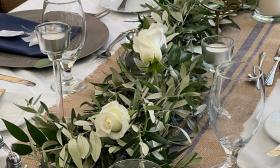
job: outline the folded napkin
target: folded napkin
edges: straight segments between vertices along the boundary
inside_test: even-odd
[[[29,44],[22,40],[21,37],[0,37],[0,51],[22,55],[29,56],[29,57],[46,58],[47,56],[41,53],[41,52],[38,45],[33,46],[29,48]],[[26,27],[27,29],[34,30],[35,27],[38,23],[28,20],[9,15],[8,14],[0,13],[0,30],[24,31],[25,31]]]

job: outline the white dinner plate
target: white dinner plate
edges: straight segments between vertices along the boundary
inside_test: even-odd
[[[0,98],[0,118],[3,119],[2,118],[18,126],[20,126],[24,124],[25,123],[24,118],[28,119],[29,121],[34,114],[26,112],[14,106],[17,104],[25,106],[26,104],[25,99],[29,97],[28,95],[25,95],[21,93],[11,92],[7,92],[2,96]],[[4,131],[7,130],[3,122],[0,119],[0,131]]]
[[[280,112],[275,112],[271,114],[270,115],[266,120],[264,124],[264,128],[267,134],[274,140],[280,143]]]
[[[119,5],[121,4],[122,0],[100,0],[99,3],[100,6],[104,8],[108,9],[112,11],[124,13],[137,13],[144,12],[149,10],[149,8],[142,5],[148,4],[154,7],[157,7],[157,4],[152,0],[127,0],[126,6],[124,10],[118,10]]]

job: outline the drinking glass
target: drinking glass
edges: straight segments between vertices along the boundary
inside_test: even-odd
[[[210,92],[208,104],[208,108],[210,119],[210,123],[226,155],[226,159],[225,163],[215,166],[215,168],[237,168],[238,166],[236,160],[239,150],[248,143],[248,142],[263,122],[262,114],[264,109],[265,95],[263,75],[259,68],[258,73],[255,77],[256,83],[251,83],[243,69],[243,67],[247,67],[248,63],[244,62],[236,62],[232,61],[232,62],[223,63],[217,67],[213,84]]]
[[[252,16],[254,16],[252,17],[258,21],[266,23],[273,22],[279,22],[280,20],[280,1],[278,0],[256,0],[256,6]]]
[[[215,67],[222,63],[231,61],[232,59],[232,55],[234,47],[234,41],[232,38],[224,36],[218,35],[213,35],[215,36],[210,36],[206,37],[201,41],[202,49],[202,54],[206,63],[207,63],[211,66],[209,68],[210,72],[215,72]]]
[[[160,166],[153,162],[147,160],[139,159],[126,159],[128,160],[123,160],[116,163],[110,166],[109,168],[160,168]]]
[[[42,18],[43,22],[54,21],[58,21],[66,23],[71,26],[71,33],[70,44],[68,50],[64,52],[61,60],[61,66],[63,70],[63,77],[62,81],[63,87],[63,92],[67,94],[81,91],[84,87],[84,84],[78,79],[73,77],[71,73],[72,68],[76,60],[79,58],[81,50],[84,45],[86,36],[86,24],[85,17],[80,0],[45,0],[44,3],[43,14]]]
[[[63,99],[62,87],[60,62],[62,58],[63,53],[66,51],[69,46],[70,37],[70,33],[71,29],[69,25],[61,22],[44,22],[46,23],[39,24],[35,29],[36,34],[38,39],[40,49],[42,53],[48,55],[48,57],[53,63],[53,70],[56,87],[57,99],[57,108],[59,118],[64,116]]]

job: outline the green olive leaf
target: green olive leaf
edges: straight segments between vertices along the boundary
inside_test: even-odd
[[[158,99],[162,98],[162,94],[160,91],[159,93],[155,93],[151,94],[145,98],[148,100]]]
[[[64,146],[60,152],[59,155],[59,166],[61,167],[65,167],[68,157],[68,152],[66,152],[66,146]]]
[[[75,121],[74,124],[78,126],[91,126],[94,124],[88,121],[80,120],[77,121]]]
[[[28,137],[24,131],[14,124],[4,119],[1,120],[4,122],[4,123],[6,127],[10,134],[18,140],[22,142],[29,142],[29,138]]]
[[[68,143],[68,150],[71,157],[73,161],[78,168],[83,168],[81,156],[80,152],[79,147],[76,140],[75,139],[71,139]]]
[[[139,144],[141,148],[141,152],[144,156],[148,155],[149,151],[149,148],[147,144],[143,142],[140,142]]]
[[[92,131],[90,134],[90,143],[92,147],[92,150],[91,155],[94,161],[95,161],[96,163],[99,158],[101,153],[102,145],[101,140],[96,134],[96,133]]]
[[[27,155],[32,153],[32,148],[28,145],[24,144],[20,144],[16,143],[14,144],[12,144],[12,151],[13,151],[20,155]]]
[[[47,140],[46,136],[37,128],[26,119],[25,118],[25,122],[29,133],[32,138],[36,144],[40,147],[44,144]]]
[[[78,147],[80,151],[81,157],[82,159],[86,159],[85,158],[89,152],[90,146],[88,141],[84,136],[80,135],[78,135],[77,141]]]

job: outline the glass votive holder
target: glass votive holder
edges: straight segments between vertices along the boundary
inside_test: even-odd
[[[257,0],[256,8],[253,13],[253,15],[252,15],[255,20],[266,23],[273,22],[279,22],[280,20],[280,1],[278,0]]]
[[[109,168],[161,168],[160,166],[153,162],[148,160],[140,159],[125,159],[127,160],[123,160],[116,163],[110,166]]]
[[[223,63],[228,62],[232,60],[232,56],[234,45],[234,41],[232,38],[224,36],[219,35],[215,35],[213,36],[209,36],[204,38],[201,42],[202,50],[202,54],[204,59],[206,63],[212,66],[212,68],[210,68],[210,71],[215,71],[215,67]]]

